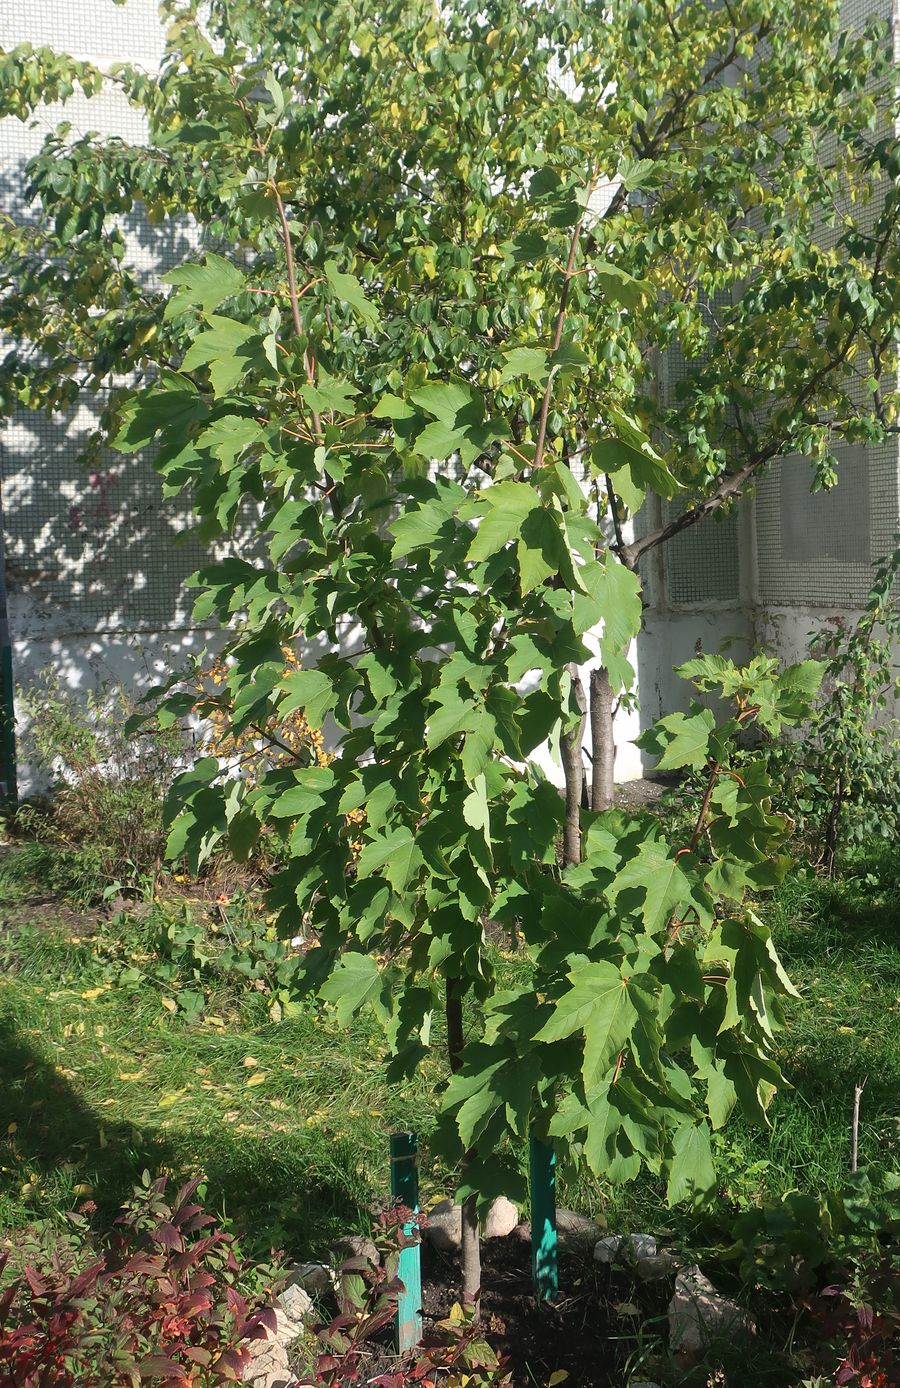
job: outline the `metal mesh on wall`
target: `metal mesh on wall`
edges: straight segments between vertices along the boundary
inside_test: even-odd
[[[898,491],[898,458],[896,444],[878,448],[846,447],[835,450],[839,466],[839,485],[832,491],[811,493],[812,472],[806,460],[794,457],[784,459],[759,486],[756,502],[757,567],[760,601],[772,606],[860,606],[864,601],[872,583],[872,564],[892,549],[900,514]]]
[[[48,46],[76,57],[89,59],[103,66],[107,60],[126,61],[149,68],[157,68],[162,57],[164,45],[164,33],[160,20],[157,0],[55,0],[4,0],[0,13],[0,46],[7,48],[27,42],[36,46]]]
[[[17,635],[155,630],[184,626],[190,623],[190,602],[182,594],[184,580],[209,554],[189,534],[189,504],[163,498],[161,482],[146,457],[106,453],[87,466],[80,456],[104,401],[84,397],[67,419],[24,412],[0,425],[0,479],[3,491],[10,596],[26,595],[27,605],[18,604]],[[127,0],[123,6],[104,0],[9,0],[0,9],[0,45],[10,48],[26,41],[89,59],[102,67],[125,60],[152,71],[161,59],[165,40],[156,0]],[[90,99],[77,92],[68,102],[40,108],[34,121],[0,120],[0,207],[21,223],[41,215],[25,198],[27,161],[39,152],[44,138],[64,119],[71,124],[70,140],[94,131],[137,145],[147,141],[147,121],[118,90],[108,88]],[[128,264],[146,285],[159,285],[161,275],[198,246],[197,229],[185,219],[151,227],[138,211],[122,220]]]
[[[709,518],[675,536],[664,545],[664,581],[668,603],[673,606],[715,605],[732,604],[738,601],[741,593],[741,581],[737,509],[732,509],[728,513]],[[662,365],[661,390],[666,404],[677,404],[679,383],[689,376],[689,365],[677,343],[667,350]],[[667,523],[680,515],[689,502],[664,503],[662,519]],[[714,304],[704,310],[704,318],[710,329],[715,328]]]
[[[0,463],[7,528],[7,580],[11,594],[27,592],[33,626],[61,625],[69,632],[154,629],[187,624],[191,606],[182,595],[183,580],[203,562],[206,551],[188,534],[190,521],[187,503],[163,499],[160,481],[146,458],[106,452],[88,466],[79,457],[96,422],[98,401],[84,402],[67,420],[22,412],[5,427]]]
[[[670,605],[727,604],[738,602],[741,584],[737,512],[733,510],[727,514],[708,518],[678,534],[666,543],[664,553],[666,591]],[[676,517],[681,509],[670,504],[664,508],[664,519],[668,521]]]

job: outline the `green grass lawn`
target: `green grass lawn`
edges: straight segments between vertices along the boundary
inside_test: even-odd
[[[208,1203],[245,1232],[252,1252],[283,1246],[293,1255],[314,1254],[336,1233],[368,1225],[370,1205],[387,1194],[387,1132],[412,1126],[427,1140],[441,1064],[430,1060],[414,1085],[388,1087],[383,1079],[380,1036],[364,1018],[348,1031],[313,1001],[274,1023],[265,991],[211,975],[202,985],[205,1007],[199,1018],[171,1010],[180,980],[164,985],[143,971],[164,906],[132,919],[21,904],[26,888],[4,879],[0,867],[0,1229],[10,1231],[39,1219],[54,1221],[89,1195],[112,1212],[143,1173],[206,1174]],[[768,1133],[734,1122],[719,1143],[721,1213],[794,1187],[815,1190],[839,1183],[848,1169],[853,1086],[864,1081],[860,1164],[900,1166],[900,874],[884,865],[879,869],[857,868],[837,886],[800,874],[764,908],[802,998],[792,1004],[779,1058],[793,1087],[776,1096]],[[688,1218],[664,1210],[659,1190],[648,1180],[616,1192],[593,1179],[563,1191],[566,1202],[604,1216],[612,1228],[691,1226]],[[426,1149],[421,1172],[425,1204],[452,1186],[450,1175],[430,1162]],[[123,964],[134,965],[135,980],[117,983]],[[514,956],[502,957],[504,971],[523,967]]]

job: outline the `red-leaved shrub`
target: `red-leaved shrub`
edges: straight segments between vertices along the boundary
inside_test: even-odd
[[[28,1265],[0,1291],[0,1388],[197,1388],[238,1381],[249,1358],[248,1342],[275,1329],[274,1311],[267,1308],[251,1310],[237,1287],[244,1269],[236,1257],[230,1235],[212,1227],[216,1221],[193,1201],[199,1182],[191,1181],[167,1204],[163,1179],[139,1192],[118,1218],[113,1236],[88,1265],[74,1273],[67,1258],[53,1254],[40,1269]],[[9,1253],[0,1256],[0,1287],[4,1283]]]

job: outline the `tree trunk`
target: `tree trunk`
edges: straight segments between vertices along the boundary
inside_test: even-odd
[[[563,734],[560,741],[560,749],[565,781],[564,860],[566,864],[581,862],[581,839],[580,814],[585,777],[582,746],[587,713],[584,689],[576,666],[571,663],[568,667],[572,682],[572,691],[576,706],[581,714],[579,722],[568,732]]]
[[[615,750],[613,720],[614,699],[608,673],[603,666],[592,670],[590,678],[590,721],[592,760],[591,807],[594,812],[610,809],[614,802],[614,772]]]
[[[466,1198],[462,1206],[461,1251],[462,1286],[464,1301],[474,1303],[480,1294],[481,1277],[480,1237],[477,1210],[477,1196],[473,1193]],[[461,1068],[464,1043],[462,991],[459,978],[448,977],[446,984],[446,1001],[447,1047],[449,1066],[453,1074]],[[463,1157],[462,1170],[464,1175],[475,1154],[470,1151]]]
[[[839,777],[835,789],[834,795],[827,819],[825,828],[822,858],[822,862],[830,879],[834,877],[835,873],[838,833],[844,794],[842,777]]]

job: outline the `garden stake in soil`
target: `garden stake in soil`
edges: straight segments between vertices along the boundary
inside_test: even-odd
[[[397,1321],[398,1347],[401,1353],[416,1346],[421,1338],[422,1318],[421,1246],[418,1242],[401,1250],[397,1276],[404,1286],[398,1300]],[[391,1191],[394,1198],[414,1212],[418,1211],[417,1143],[414,1133],[390,1134]],[[403,1234],[411,1238],[416,1232],[416,1224],[410,1220],[403,1225]]]
[[[558,1240],[556,1222],[555,1153],[551,1145],[542,1141],[532,1132],[530,1139],[530,1168],[532,1239],[532,1271],[535,1294],[539,1301],[553,1300],[558,1294]]]

